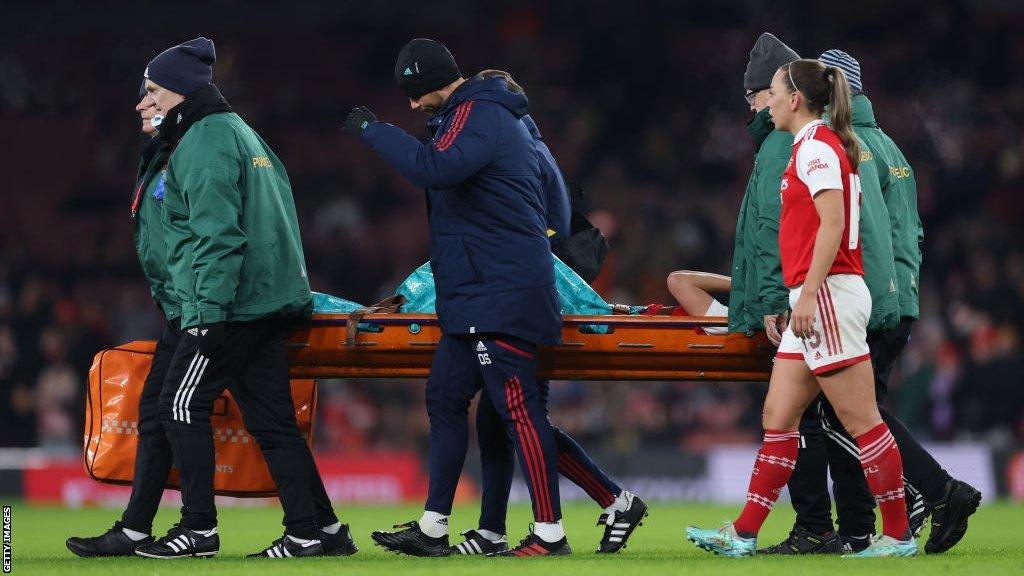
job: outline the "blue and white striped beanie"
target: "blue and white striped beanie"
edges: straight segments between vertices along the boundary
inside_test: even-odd
[[[834,66],[842,69],[846,77],[852,93],[859,93],[863,91],[861,78],[861,74],[859,62],[851,56],[845,52],[837,49],[831,49],[821,54],[819,59],[822,63],[828,66]]]

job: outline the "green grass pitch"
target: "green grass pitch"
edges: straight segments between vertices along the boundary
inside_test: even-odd
[[[350,524],[361,551],[352,557],[291,560],[244,560],[243,555],[260,549],[281,534],[280,511],[273,507],[221,508],[220,513],[221,552],[216,558],[166,561],[143,559],[79,559],[66,550],[64,542],[68,535],[94,535],[106,529],[119,517],[119,511],[107,509],[70,510],[57,507],[37,507],[15,504],[12,517],[13,574],[59,574],[63,576],[166,575],[289,575],[293,574],[410,575],[424,574],[459,575],[551,574],[555,576],[644,575],[674,574],[824,576],[848,574],[918,576],[961,574],[992,576],[1024,574],[1024,506],[1006,503],[984,506],[972,517],[969,532],[961,544],[946,554],[908,559],[854,560],[831,557],[760,557],[749,559],[725,559],[697,549],[682,536],[683,527],[691,523],[709,527],[735,515],[739,508],[696,504],[651,502],[649,519],[634,534],[627,549],[615,556],[599,556],[593,553],[602,530],[594,525],[599,511],[596,506],[579,503],[564,506],[564,523],[574,555],[563,558],[414,558],[387,553],[373,545],[368,533],[419,517],[418,506],[335,506],[343,521]],[[769,545],[785,535],[794,517],[788,504],[782,503],[769,519],[760,540]],[[512,506],[509,518],[510,539],[516,542],[528,532],[529,509],[525,506]],[[452,535],[475,526],[476,509],[465,506],[457,508],[452,518]],[[157,531],[167,530],[177,517],[176,509],[161,509],[155,525]]]

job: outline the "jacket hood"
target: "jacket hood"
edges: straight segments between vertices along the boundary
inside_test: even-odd
[[[873,127],[877,125],[873,110],[873,106],[871,102],[863,93],[853,96],[852,101],[852,124],[859,126],[869,126]]]
[[[518,94],[510,91],[505,80],[499,77],[487,78],[474,78],[467,80],[451,95],[443,108],[439,111],[438,115],[446,114],[450,109],[467,100],[484,101],[494,102],[508,109],[516,118],[521,119],[527,114],[528,100],[524,94]]]
[[[862,127],[878,127],[877,122],[873,110],[873,106],[870,100],[862,93],[853,96],[851,100],[852,108],[852,125]],[[823,119],[829,122],[830,112],[827,106]]]
[[[527,114],[521,118],[521,119],[528,129],[534,139],[542,139],[542,136],[537,125],[529,114]]]

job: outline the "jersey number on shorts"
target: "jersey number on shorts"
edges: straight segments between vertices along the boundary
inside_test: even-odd
[[[861,193],[862,191],[860,178],[858,174],[850,174],[850,211],[848,248],[852,250],[856,249],[859,243],[859,226]]]
[[[812,334],[810,338],[801,338],[802,343],[805,351],[809,351],[808,346],[809,344],[811,349],[815,349],[819,348],[822,342],[821,335],[818,330],[812,328]]]

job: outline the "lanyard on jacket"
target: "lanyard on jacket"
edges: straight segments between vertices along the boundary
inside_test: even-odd
[[[137,217],[139,207],[141,203],[143,192],[149,179],[144,175],[133,193],[131,205],[131,215],[133,219]],[[161,169],[155,177],[159,178],[157,189],[154,193],[155,198],[162,201],[163,195],[163,181],[165,169]]]
[[[144,187],[145,189],[146,180],[147,179],[143,178],[138,185],[133,195],[133,198],[131,204],[131,216],[133,219],[137,217],[138,209],[141,202],[141,198]]]

